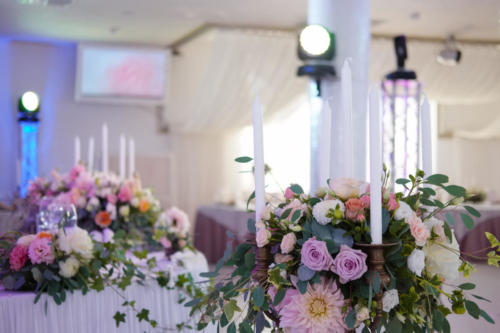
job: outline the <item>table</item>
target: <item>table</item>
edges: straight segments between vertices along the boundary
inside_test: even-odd
[[[462,207],[458,207],[447,210],[443,213],[450,212],[455,222],[453,228],[458,242],[459,242],[461,251],[464,253],[469,253],[478,252],[474,255],[485,256],[488,250],[477,252],[478,251],[489,247],[489,243],[484,234],[487,231],[493,234],[498,238],[500,238],[500,205],[484,204],[473,205],[469,204],[481,213],[481,218],[472,217],[475,223],[473,230],[468,230],[462,222],[460,215],[462,213],[466,213],[466,210]],[[440,217],[444,218],[444,214]]]
[[[219,205],[214,206],[201,206],[197,211],[194,235],[194,244],[196,248],[204,254],[210,264],[216,263],[223,255],[229,239],[226,234],[226,231],[230,231],[237,237],[233,242],[233,248],[244,241],[248,232],[247,226],[248,218],[255,218],[255,213],[248,212],[231,206]]]
[[[47,295],[43,295],[38,304],[33,304],[35,294],[31,292],[20,292],[0,291],[0,332],[11,333],[93,333],[128,332],[132,333],[147,332],[156,332],[147,323],[139,322],[132,311],[120,305],[125,301],[109,287],[100,292],[91,291],[84,296],[79,291],[68,295],[66,301],[58,307]],[[176,290],[167,290],[158,286],[154,280],[148,280],[144,286],[137,284],[130,285],[123,293],[128,300],[135,300],[137,309],[146,308],[150,310],[150,318],[158,321],[160,327],[169,327],[175,330],[175,325],[190,318],[189,313],[190,309],[178,304],[180,292]],[[174,262],[181,258],[186,264],[186,268],[182,268],[175,264],[174,274],[180,274],[190,271],[194,279],[200,281],[199,273],[207,271],[208,267],[206,260],[201,253],[192,254],[182,253],[173,258]],[[126,323],[117,328],[113,317],[116,311],[126,312]],[[154,253],[149,256],[157,256],[160,269],[170,269],[166,258],[160,253]],[[216,327],[209,326],[203,332],[216,332]],[[45,302],[47,306],[45,314]]]

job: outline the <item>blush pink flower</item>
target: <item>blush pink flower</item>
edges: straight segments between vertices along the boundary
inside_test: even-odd
[[[359,199],[362,201],[364,208],[369,208],[370,206],[370,196],[368,195],[364,195]]]
[[[430,231],[429,230],[419,218],[417,218],[410,223],[410,229],[411,233],[415,240],[417,246],[424,246],[427,240],[430,235]]]
[[[171,241],[166,238],[167,237],[162,237],[159,242],[160,242],[165,249],[169,249],[173,246],[172,245]]]
[[[292,301],[293,297],[301,293],[295,288],[290,288],[286,290],[285,295],[285,296],[280,303],[277,306],[273,307],[279,312]],[[272,286],[268,289],[268,293],[273,301],[273,303],[277,292],[276,287]]]
[[[284,303],[280,312],[280,327],[292,332],[311,333],[344,332],[345,330],[342,309],[345,303],[344,296],[333,280],[327,280],[322,276],[321,283],[313,284],[309,284],[307,288],[307,292],[303,294],[297,291],[290,295],[290,299],[286,302],[283,300]]]
[[[108,202],[114,205],[116,205],[117,201],[117,196],[114,194],[108,194],[106,198]]]
[[[346,218],[356,221],[362,221],[365,219],[364,216],[364,204],[362,200],[357,198],[351,198],[345,203],[346,213],[345,211]]]
[[[289,220],[290,222],[292,218],[295,212],[295,211],[300,210],[301,213],[300,214],[299,218],[302,217],[303,214],[306,210],[307,212],[307,205],[303,203],[298,199],[294,199],[294,200],[284,207],[282,211],[286,211],[288,209],[292,209],[287,217],[288,222]]]
[[[128,186],[126,185],[122,185],[119,192],[118,197],[118,199],[122,202],[129,202],[131,201],[133,197],[133,193],[132,189]]]
[[[387,203],[387,205],[388,209],[392,211],[397,209],[398,207],[399,209],[399,204],[396,200],[395,195],[394,193],[390,193],[389,199]]]
[[[289,186],[288,188],[286,188],[284,196],[285,196],[285,198],[290,200],[294,198],[294,193],[290,188]]]
[[[85,172],[85,168],[82,164],[76,163],[71,169],[69,173],[69,178],[70,176],[71,181],[75,181],[81,173]]]
[[[44,237],[40,238],[36,237],[31,243],[28,249],[28,254],[30,261],[34,264],[39,264],[43,263],[50,264],[54,262],[54,255],[52,247],[52,240]]]
[[[294,233],[292,231],[284,236],[280,245],[281,252],[284,254],[287,254],[292,251],[297,241],[297,239]]]
[[[9,257],[10,267],[12,269],[15,271],[18,271],[25,266],[26,262],[28,258],[28,247],[23,245],[16,245],[11,252]]]
[[[292,260],[294,256],[287,254],[276,253],[274,257],[276,264],[279,264],[286,263]]]

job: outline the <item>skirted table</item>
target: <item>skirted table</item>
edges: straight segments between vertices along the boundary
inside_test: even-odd
[[[20,292],[0,291],[0,333],[95,333],[124,332],[134,333],[162,331],[156,330],[143,321],[139,322],[134,312],[128,307],[123,307],[124,299],[118,295],[115,291],[108,287],[101,292],[91,291],[84,296],[78,291],[67,295],[66,301],[59,306],[47,295],[43,295],[37,304],[33,304],[35,296],[34,292]],[[168,290],[157,285],[156,281],[150,280],[143,286],[136,284],[131,285],[124,291],[119,290],[129,301],[136,300],[136,309],[146,308],[150,311],[149,318],[156,320],[159,327],[169,328],[176,332],[176,324],[190,319],[189,313],[190,309],[178,304],[179,298],[184,296],[177,290]],[[178,275],[183,273],[190,272],[195,280],[200,281],[199,273],[208,271],[207,261],[201,253],[191,254],[185,252],[173,257],[173,261],[167,261],[162,254],[156,253],[152,256],[157,257],[160,269],[169,269],[167,265],[175,265],[174,272]],[[118,329],[113,317],[117,310],[126,314],[126,323],[120,323]],[[204,332],[215,332],[217,328],[209,326]],[[181,268],[174,261],[182,260],[185,267]]]

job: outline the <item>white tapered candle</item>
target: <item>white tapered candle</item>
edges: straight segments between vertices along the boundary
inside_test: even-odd
[[[126,140],[125,136],[122,134],[121,133],[120,138],[119,163],[119,175],[121,179],[125,179],[126,175]]]
[[[421,137],[422,147],[422,167],[426,177],[432,175],[432,139],[431,122],[430,105],[426,96],[424,99],[421,111],[421,130],[422,139]]]
[[[381,136],[381,98],[380,89],[377,84],[371,88],[369,96],[370,146],[370,231],[372,242],[372,244],[382,244],[382,174],[383,170],[382,161],[382,151],[381,147],[382,143]]]
[[[353,102],[352,82],[351,59],[347,58],[344,62],[341,72],[342,111],[342,122],[341,129],[343,138],[342,151],[339,158],[343,163],[343,168],[342,175],[345,177],[353,177],[353,143],[352,124]]]
[[[75,165],[79,163],[81,160],[81,144],[79,136],[76,136],[74,140],[74,163]]]
[[[130,138],[129,141],[129,155],[128,153],[129,163],[128,171],[129,173],[129,178],[133,178],[135,170],[135,140],[132,138]]]
[[[254,145],[254,164],[255,192],[255,200],[256,222],[260,219],[265,207],[265,171],[264,162],[263,139],[263,124],[262,107],[259,98],[256,96],[252,108],[253,125]]]
[[[89,139],[88,148],[88,171],[91,172],[93,171],[94,163],[94,137],[91,136]]]
[[[108,128],[106,123],[104,123],[102,127],[102,170],[104,173],[108,173],[109,168],[108,167]]]

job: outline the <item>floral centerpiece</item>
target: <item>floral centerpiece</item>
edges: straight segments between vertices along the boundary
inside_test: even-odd
[[[204,275],[219,280],[204,296],[190,301],[187,305],[203,314],[197,328],[202,329],[211,321],[218,322],[230,332],[253,332],[253,325],[258,333],[265,327],[274,327],[274,331],[297,332],[342,332],[363,326],[363,332],[378,331],[383,327],[388,332],[450,332],[450,324],[446,318],[450,313],[464,314],[494,322],[475,301],[485,299],[470,292],[475,287],[473,283],[453,284],[460,273],[468,277],[474,267],[462,257],[452,229],[454,222],[450,215],[442,219],[442,209],[462,202],[467,192],[462,187],[448,184],[448,177],[437,174],[424,179],[423,171],[414,176],[396,181],[405,191],[395,193],[390,191],[385,177],[382,199],[383,234],[384,242],[395,244],[385,250],[385,271],[391,279],[386,280],[375,270],[371,270],[363,244],[370,244],[370,189],[368,184],[349,179],[331,179],[327,187],[321,188],[313,195],[306,195],[299,185],[291,185],[285,192],[285,200],[276,207],[268,206],[258,222],[249,221],[249,230],[255,234],[256,243],[243,243],[233,251],[229,248],[214,270]],[[488,263],[498,266],[500,245],[493,235],[488,234],[493,249],[488,255]],[[438,200],[433,187],[441,188],[453,197],[445,203]],[[473,207],[465,206],[469,214],[462,214],[463,222],[470,227],[471,215],[480,215]],[[230,276],[218,276],[222,265],[235,267]],[[255,274],[264,261],[264,277]],[[378,305],[374,295],[381,295]],[[257,268],[255,262],[257,252]]]
[[[82,164],[77,164],[66,174],[61,174],[57,171],[53,171],[50,178],[37,178],[29,184],[27,199],[37,213],[52,203],[70,203],[76,206],[79,226],[89,231],[93,237],[99,239],[106,238],[110,231],[125,233],[126,238],[137,244],[154,248],[164,245],[169,252],[190,248],[189,232],[190,226],[187,215],[175,207],[163,212],[159,202],[154,196],[151,189],[143,188],[138,178],[120,180],[118,176],[112,173],[89,173]]]

